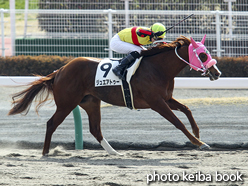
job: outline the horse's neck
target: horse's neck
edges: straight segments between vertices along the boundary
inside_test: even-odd
[[[185,61],[189,61],[188,48],[188,46],[183,46],[181,47],[177,50],[177,51],[180,57],[184,59]],[[178,57],[174,51],[174,56],[175,54],[178,60],[176,61],[180,64],[177,65],[179,66],[178,69],[178,73],[180,73],[188,64],[183,61],[180,59]]]
[[[161,60],[157,61],[159,66],[158,67],[159,70],[168,77],[169,77],[172,79],[178,75],[182,69],[186,67],[187,65],[186,63],[179,59],[175,53],[175,50],[171,50],[171,51],[159,54],[160,55],[158,59],[160,59]],[[184,46],[178,49],[178,54],[184,59],[188,61],[188,47]]]

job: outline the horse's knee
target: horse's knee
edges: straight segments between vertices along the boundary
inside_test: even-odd
[[[181,111],[185,113],[187,115],[192,115],[192,113],[190,109],[188,109],[190,108],[184,105],[182,110]]]

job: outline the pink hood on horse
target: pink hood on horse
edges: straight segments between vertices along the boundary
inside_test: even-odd
[[[194,38],[189,38],[191,39],[191,43],[188,48],[189,58],[190,67],[197,71],[201,71],[205,72],[206,70],[217,63],[217,62],[214,58],[213,60],[209,52],[204,45],[205,40],[206,36],[205,34],[201,42],[196,42],[192,39]],[[199,57],[199,56],[201,53],[205,53],[207,56],[207,60],[203,62],[201,60]]]

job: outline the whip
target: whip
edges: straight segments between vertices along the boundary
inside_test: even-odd
[[[154,33],[154,36],[158,37],[162,35],[163,34],[176,26],[187,19],[193,16],[195,14],[192,14],[188,16],[183,19],[174,25],[170,27],[164,31],[159,31]]]

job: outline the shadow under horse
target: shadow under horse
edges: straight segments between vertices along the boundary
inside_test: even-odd
[[[171,43],[167,44],[159,44],[147,50],[142,51],[143,58],[138,69],[131,79],[131,85],[133,93],[133,99],[134,107],[138,109],[145,109],[150,108],[157,112],[185,134],[191,142],[193,144],[198,146],[202,149],[210,147],[207,144],[199,140],[199,129],[188,107],[180,103],[173,98],[174,80],[178,73],[188,65],[192,68],[203,73],[204,76],[209,76],[210,80],[217,80],[221,74],[216,65],[216,60],[212,58],[204,45],[206,34],[201,42],[195,42],[192,38],[188,38],[181,36]],[[86,57],[80,57],[74,59],[70,62],[56,71],[31,83],[27,89],[13,95],[13,108],[9,111],[9,115],[12,115],[24,112],[28,113],[29,109],[34,98],[41,96],[41,98],[37,105],[36,110],[38,113],[38,109],[48,98],[49,94],[53,94],[54,99],[56,106],[56,110],[53,116],[48,120],[43,150],[42,155],[48,155],[52,136],[56,129],[77,105],[84,109],[88,115],[90,130],[91,133],[109,154],[119,154],[109,144],[102,134],[100,125],[101,119],[100,106],[102,101],[119,106],[125,106],[121,86],[95,87],[95,77],[97,68],[101,59]],[[191,125],[194,136],[187,130],[185,126],[177,117],[172,110],[178,110],[184,113],[187,117]]]

